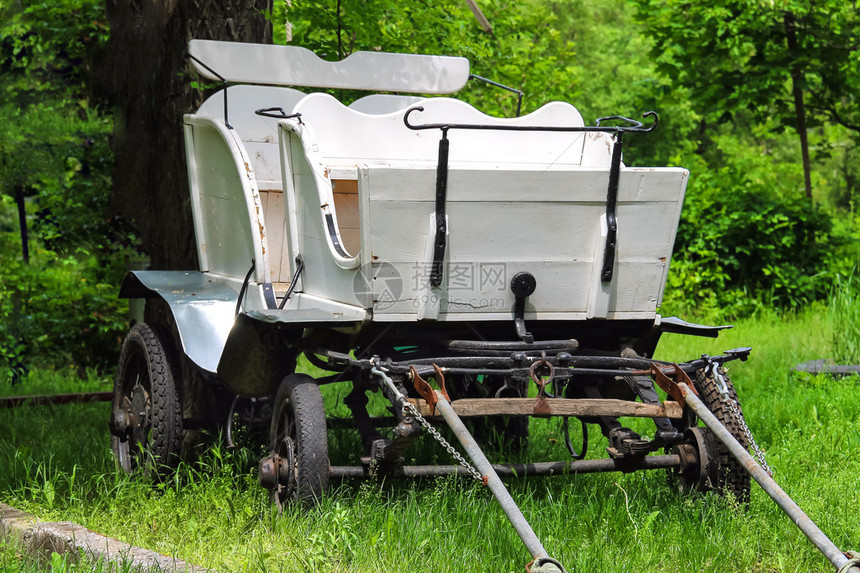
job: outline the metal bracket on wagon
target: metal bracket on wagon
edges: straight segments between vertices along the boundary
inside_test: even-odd
[[[685,394],[677,383],[683,383],[697,396],[699,396],[689,376],[677,364],[673,364],[675,379],[674,381],[667,376],[657,363],[652,363],[650,370],[650,375],[660,387],[676,401],[683,405],[685,402]]]
[[[416,390],[427,402],[430,408],[430,416],[434,415],[437,402],[437,398],[436,391],[434,391],[427,381],[420,376],[414,366],[410,366],[410,377],[413,381],[414,386]],[[439,392],[444,399],[449,402],[451,401],[446,389],[444,376],[438,365],[432,364],[435,371],[435,377],[440,389]]]

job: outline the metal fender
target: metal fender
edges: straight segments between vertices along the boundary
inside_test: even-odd
[[[658,321],[657,325],[661,332],[672,333],[705,337],[718,338],[720,331],[733,328],[733,325],[728,325],[712,326],[697,324],[688,322],[676,317],[658,317]]]
[[[125,277],[119,293],[119,298],[142,299],[161,298],[168,304],[178,330],[183,351],[200,368],[213,373],[217,371],[218,364],[234,322],[238,294],[224,282],[198,271],[132,271]]]

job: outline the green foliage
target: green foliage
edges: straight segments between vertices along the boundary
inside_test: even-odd
[[[105,367],[115,362],[115,355],[121,343],[121,334],[125,329],[124,302],[117,299],[115,282],[99,277],[98,266],[93,257],[82,251],[64,257],[50,251],[40,250],[35,253],[30,265],[9,259],[0,271],[0,362],[20,376],[33,364],[51,365],[57,367],[73,364],[81,371],[88,367]]]
[[[689,185],[676,240],[672,268],[666,290],[667,303],[698,312],[734,316],[748,314],[762,305],[783,308],[797,308],[828,294],[830,286],[827,271],[839,253],[837,247],[842,239],[833,232],[831,220],[824,211],[811,209],[799,193],[792,197],[781,194],[783,175],[775,172],[767,156],[733,156],[720,168],[698,167]]]
[[[3,78],[4,103],[0,111],[0,158],[0,188],[8,194],[13,187],[20,186],[29,191],[61,176],[69,167],[66,160],[71,147],[82,145],[89,133],[106,134],[105,122],[90,110],[91,101],[88,95],[87,82],[93,54],[106,44],[108,34],[102,5],[94,0],[64,0],[50,3],[0,4],[0,72]]]
[[[852,133],[840,126],[825,126],[812,132],[810,138],[812,161],[819,166],[816,173],[817,177],[816,187],[827,192],[819,194],[820,200],[827,209],[847,215],[839,218],[850,220],[852,215],[856,216],[857,208],[860,204],[860,135]]]
[[[578,63],[573,40],[560,29],[558,16],[550,8],[548,3],[534,0],[514,3],[495,0],[491,2],[482,2],[481,6],[493,26],[493,36],[481,35],[489,54],[472,62],[473,72],[518,89],[524,92],[523,113],[533,111],[548,102],[556,100],[576,102],[582,90],[584,78],[583,69]],[[475,95],[464,98],[486,112],[501,115],[513,115],[511,95],[497,89],[481,86]]]
[[[644,109],[657,109],[662,117],[659,129],[645,137],[626,139],[625,162],[635,165],[680,165],[692,170],[662,311],[739,316],[764,307],[794,308],[829,295],[829,277],[844,266],[859,235],[854,215],[843,211],[854,209],[857,184],[856,136],[843,126],[819,126],[809,134],[816,169],[812,172],[817,207],[801,199],[803,176],[796,143],[783,128],[795,125],[790,88],[791,71],[799,56],[806,75],[817,66],[839,66],[843,79],[858,71],[847,56],[834,65],[823,51],[788,54],[784,18],[786,10],[795,10],[803,26],[801,44],[817,49],[857,26],[856,14],[847,15],[834,30],[823,30],[816,23],[826,17],[837,20],[847,8],[841,3],[829,2],[803,7],[799,3],[744,1],[693,4],[671,0],[646,0],[610,4],[584,1],[557,7],[563,31],[574,34],[579,61],[589,74],[588,89],[583,89],[582,108],[588,116],[600,114],[600,105],[610,101],[614,110],[632,115]],[[853,92],[835,102],[846,110],[856,102]],[[822,105],[814,104],[820,121],[828,117]]]
[[[95,56],[106,44],[108,33],[103,4],[95,0],[67,0],[49,3],[0,3],[0,69],[3,99],[0,109],[0,240],[0,367],[5,366],[17,380],[33,365],[63,366],[75,361],[79,369],[113,364],[125,316],[116,297],[116,285],[133,250],[134,238],[121,222],[105,217],[110,194],[112,157],[108,143],[113,121],[93,105],[88,85]],[[29,267],[21,259],[21,231],[11,197],[19,193],[27,197],[25,205],[32,258]]]
[[[9,195],[2,195],[0,234],[0,366],[5,365],[19,379],[31,364],[64,365],[74,361],[81,370],[88,366],[106,367],[114,362],[120,334],[125,328],[125,314],[116,296],[117,284],[133,252],[133,238],[119,223],[103,216],[109,199],[111,154],[108,145],[110,122],[91,111],[35,104],[26,113],[8,106],[0,107],[0,147],[4,152],[0,159],[0,183],[21,185],[33,196],[27,203],[30,234],[31,260],[28,266],[20,258],[20,240],[15,207]],[[27,158],[28,166],[18,161],[21,157]]]
[[[660,118],[659,128],[646,136],[631,136],[624,139],[626,164],[642,166],[661,165],[685,165],[681,158],[692,154],[698,146],[698,129],[701,118],[693,109],[689,96],[672,78],[658,71],[656,62],[650,54],[654,42],[646,27],[634,19],[636,9],[630,2],[595,2],[591,0],[550,2],[557,19],[556,24],[562,35],[573,44],[575,61],[580,70],[581,83],[577,92],[562,95],[580,110],[587,124],[592,124],[597,117],[617,115],[638,119],[645,111],[656,110]]]
[[[3,89],[6,101],[24,108],[38,101],[61,99],[81,100],[86,105],[87,82],[94,55],[106,44],[109,32],[102,3],[92,0],[55,0],[51,2],[11,2],[3,0],[0,5],[0,72],[4,79]]]
[[[330,0],[326,2],[299,1],[290,3],[283,15],[292,25],[293,42],[312,50],[321,57],[331,60],[339,60],[357,50],[369,50],[414,53],[431,53],[444,47],[449,55],[480,56],[484,50],[474,38],[480,29],[463,3],[450,0],[438,2],[423,1],[399,3],[382,0]]]
[[[832,323],[832,344],[834,355],[833,357],[837,364],[848,364],[855,365],[860,364],[860,276],[857,272],[859,266],[846,275],[837,275],[833,287],[828,307],[829,318]]]
[[[33,200],[35,211],[33,229],[46,246],[67,253],[79,247],[90,249],[99,247],[110,233],[113,222],[107,221],[103,215],[109,200],[112,157],[108,139],[112,131],[112,122],[95,111],[55,102],[33,104],[25,111],[11,105],[0,105],[0,186],[11,196],[15,187],[21,187]]]
[[[752,111],[758,121],[775,121],[783,127],[796,126],[789,81],[793,72],[800,73],[804,90],[809,96],[810,118],[826,119],[856,130],[860,129],[860,101],[856,97],[860,84],[860,59],[857,52],[856,39],[860,33],[860,17],[854,5],[840,0],[781,0],[774,2],[758,0],[724,0],[717,2],[700,3],[677,0],[637,0],[640,21],[646,22],[655,43],[653,52],[663,72],[688,88],[703,110],[723,119],[744,110]],[[797,48],[790,51],[787,39],[792,28],[797,38]]]
[[[424,1],[397,3],[384,0],[329,0],[325,3],[296,0],[285,9],[278,2],[273,13],[274,28],[279,31],[288,19],[291,24],[294,44],[301,45],[330,60],[336,60],[358,50],[440,54],[470,58],[472,72],[525,92],[523,112],[536,109],[548,101],[573,99],[578,89],[580,68],[574,64],[573,43],[556,28],[557,17],[546,2],[536,0],[514,3],[493,0],[481,3],[481,8],[493,25],[493,34],[485,33],[465,3],[452,0],[437,2]],[[516,109],[516,99],[511,93],[472,81],[465,91],[457,95],[489,114],[512,116]]]

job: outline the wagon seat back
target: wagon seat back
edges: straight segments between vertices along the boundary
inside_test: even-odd
[[[253,257],[256,270],[253,279],[267,291],[287,291],[296,251],[290,249],[288,217],[284,200],[280,160],[276,138],[276,119],[260,116],[254,111],[263,108],[280,108],[284,114],[291,114],[295,105],[305,94],[283,86],[291,86],[430,93],[449,93],[461,88],[468,76],[468,61],[462,58],[367,52],[355,52],[341,62],[326,62],[302,47],[191,40],[188,48],[194,67],[206,78],[256,85],[235,85],[210,97],[195,114],[186,116],[186,139],[193,210],[202,270],[241,280]],[[420,98],[404,95],[372,94],[354,101],[352,105],[367,113],[386,113],[396,109],[404,109]],[[356,215],[351,223],[343,216],[344,244],[357,251],[358,241]],[[334,200],[348,203],[342,211],[349,214],[356,193],[354,181],[341,186]],[[277,302],[266,295],[264,306],[270,308]],[[259,307],[262,301],[247,300],[251,307]],[[229,109],[225,118],[225,90]]]
[[[246,272],[252,257],[256,260],[258,282],[272,282],[279,295],[287,289],[293,269],[287,239],[280,156],[278,148],[277,119],[255,113],[259,109],[279,108],[288,114],[306,94],[293,88],[250,85],[237,85],[228,88],[228,127],[224,120],[224,90],[220,90],[208,98],[195,113],[185,119],[189,165],[194,165],[192,194],[201,270],[236,276],[237,271]],[[354,182],[344,181],[335,191],[335,205],[343,203],[341,225],[345,247],[358,251],[356,188]],[[422,98],[396,95],[371,94],[355,101],[349,106],[371,113],[385,113],[406,108]],[[225,242],[221,232],[226,229],[216,211],[232,219],[233,240]],[[231,193],[221,193],[221,200],[233,203],[230,207],[210,197],[227,177]],[[253,219],[239,221],[236,214],[244,211],[243,204],[252,206]],[[255,229],[260,236],[260,251],[256,252],[251,234]],[[224,162],[226,152],[233,156],[234,162]],[[237,174],[229,173],[236,165]],[[220,153],[212,147],[222,147]],[[259,200],[260,212],[255,208]]]
[[[266,107],[292,108],[305,94],[297,90],[283,87],[237,85],[227,89],[228,111],[226,124],[224,114],[224,90],[217,92],[204,102],[195,114],[185,117],[186,148],[199,258],[202,270],[234,277],[243,277],[254,258],[256,270],[256,281],[260,283],[281,283],[289,280],[290,267],[287,251],[284,247],[285,221],[282,182],[277,140],[277,120],[255,114],[255,110]]]
[[[618,203],[619,236],[613,281],[600,280],[600,268],[606,243],[606,202],[612,141],[609,134],[473,130],[451,130],[446,209],[448,225],[442,285],[429,283],[433,254],[439,129],[413,131],[404,124],[404,111],[372,115],[349,109],[326,94],[310,94],[294,107],[303,117],[280,123],[285,185],[296,212],[296,251],[302,253],[307,266],[301,281],[304,294],[371,308],[376,321],[449,320],[510,320],[514,299],[508,284],[516,272],[531,272],[539,285],[526,308],[526,318],[551,319],[613,318],[618,319],[654,318],[664,285],[688,172],[682,169],[622,167]],[[555,101],[526,116],[512,119],[491,118],[460,100],[433,98],[417,102],[425,109],[410,116],[411,123],[457,123],[490,125],[583,126],[582,117],[573,106]],[[339,215],[331,191],[331,181],[356,180],[360,243],[358,254],[345,249],[337,225]]]

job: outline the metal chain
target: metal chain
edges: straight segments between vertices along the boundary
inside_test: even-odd
[[[737,404],[731,397],[724,377],[720,374],[716,363],[712,363],[711,367],[711,371],[720,394],[721,399],[726,403],[734,415],[738,422],[753,451],[754,456],[762,468],[769,476],[773,475],[772,471],[766,461],[764,452],[760,449],[743,417]]]
[[[431,434],[450,454],[461,466],[465,468],[472,477],[479,481],[483,481],[483,477],[478,470],[465,459],[450,443],[446,441],[436,429],[420,414],[415,406],[408,402],[404,402],[404,409],[411,414],[427,432]]]
[[[477,469],[472,465],[448,442],[441,435],[419,412],[415,406],[409,402],[406,398],[395,386],[392,379],[384,373],[381,369],[375,367],[371,369],[371,373],[381,378],[384,383],[394,395],[396,399],[400,402],[403,409],[416,419],[423,428],[448,451],[451,456],[475,479],[483,482],[483,477]]]

